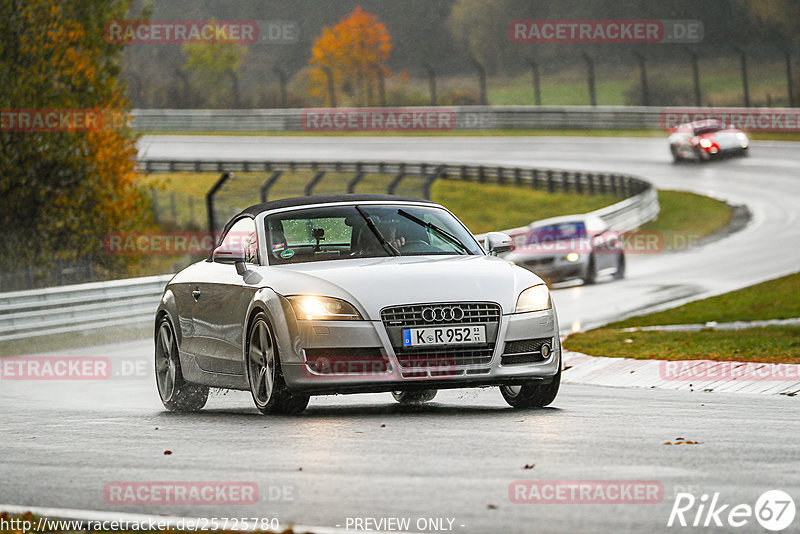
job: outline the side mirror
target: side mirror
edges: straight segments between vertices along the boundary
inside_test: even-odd
[[[485,243],[485,248],[490,255],[497,255],[511,250],[511,239],[509,235],[501,232],[490,232],[486,234]]]
[[[240,248],[231,249],[222,245],[216,248],[215,248],[212,254],[212,261],[217,263],[228,264],[244,264],[245,260],[245,252]]]

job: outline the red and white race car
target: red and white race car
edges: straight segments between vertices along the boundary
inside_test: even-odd
[[[669,140],[671,153],[675,161],[687,160],[706,161],[712,158],[728,155],[746,155],[749,145],[749,140],[746,134],[740,130],[733,128],[727,128],[722,121],[715,119],[707,119],[680,125],[671,130]]]

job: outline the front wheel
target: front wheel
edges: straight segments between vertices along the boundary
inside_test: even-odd
[[[169,319],[164,315],[158,325],[155,341],[155,372],[157,387],[162,403],[168,410],[178,412],[194,412],[203,408],[207,401],[209,391],[208,387],[184,381],[181,369],[175,332]]]
[[[247,357],[247,372],[252,396],[257,409],[264,414],[298,414],[305,409],[309,401],[309,396],[291,392],[286,385],[281,372],[279,357],[271,328],[264,313],[260,312],[256,315],[249,329],[246,351]]]
[[[510,406],[520,409],[545,407],[554,401],[559,391],[561,374],[560,363],[559,368],[551,383],[542,385],[537,381],[530,381],[522,385],[512,386],[500,386],[500,390],[503,397]]]
[[[393,391],[392,394],[393,398],[398,402],[405,405],[410,404],[421,404],[433,400],[437,394],[437,390],[417,390],[415,391]]]
[[[596,262],[593,253],[590,257],[583,280],[584,284],[589,285],[595,283],[598,276]]]

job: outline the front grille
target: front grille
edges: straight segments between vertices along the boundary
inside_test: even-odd
[[[494,343],[490,348],[448,348],[436,350],[415,350],[407,349],[396,353],[401,367],[429,368],[434,367],[441,367],[446,368],[467,365],[473,365],[486,364],[490,362],[492,356]]]
[[[420,305],[397,306],[384,309],[381,313],[381,318],[386,326],[397,327],[422,327],[434,324],[446,324],[453,321],[440,320],[428,322],[423,319],[423,312],[426,308],[447,307],[459,307],[464,313],[464,317],[456,322],[459,324],[499,322],[501,311],[499,305],[492,303],[475,302],[471,303],[435,303]]]
[[[533,339],[511,341],[507,342],[501,360],[501,365],[508,365],[530,363],[544,361],[546,358],[542,356],[541,347],[546,343],[550,344],[552,351],[552,338],[537,338]]]
[[[382,320],[390,339],[404,376],[422,375],[440,376],[450,374],[462,374],[464,366],[485,365],[490,363],[493,355],[501,316],[501,309],[498,304],[487,302],[469,302],[465,303],[432,303],[397,306],[384,309],[381,313]],[[419,347],[404,347],[402,332],[404,328],[422,327],[449,324],[486,324],[486,343],[481,345],[459,346]],[[429,308],[453,308],[458,307],[464,314],[457,320],[438,320],[426,321],[423,317],[423,311]]]

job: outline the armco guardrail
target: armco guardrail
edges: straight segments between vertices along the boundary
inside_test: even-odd
[[[167,275],[63,286],[27,291],[0,293],[0,341],[27,338],[51,334],[66,333],[118,325],[137,325],[151,322],[166,284],[173,276]]]
[[[453,179],[486,183],[511,184],[554,192],[573,192],[579,194],[609,194],[628,198],[595,212],[618,231],[629,231],[654,218],[659,210],[657,193],[650,183],[637,177],[623,174],[515,167],[413,162],[260,161],[166,161],[147,160],[138,162],[140,171],[206,170],[215,172],[312,169],[345,172],[380,172],[399,176],[414,175],[427,177],[426,191],[435,179]],[[0,294],[0,341],[87,330],[118,325],[145,324],[153,319],[160,296],[171,275],[76,285]],[[510,231],[521,234],[525,227]]]
[[[661,115],[666,108],[656,107],[584,106],[441,106],[434,108],[427,107],[419,108],[411,107],[391,108],[393,113],[398,115],[404,112],[410,114],[433,110],[443,113],[450,113],[454,119],[447,129],[457,130],[554,128],[561,129],[656,129],[660,127]],[[299,109],[167,109],[156,110],[138,109],[132,111],[132,123],[135,130],[142,131],[175,132],[220,131],[246,132],[269,131],[315,131],[315,127],[305,123],[303,116],[309,110]],[[350,112],[341,107],[318,111],[332,114]],[[364,109],[354,108],[355,113],[365,113]],[[335,126],[325,131],[337,130]]]
[[[314,110],[292,109],[137,109],[132,111],[132,126],[138,131],[165,132],[203,132],[332,131],[348,129],[347,114],[358,116],[357,125],[364,125],[363,118],[374,112],[385,126],[384,120],[389,114],[398,120],[397,127],[386,130],[423,130],[431,126],[423,121],[414,122],[413,114],[438,113],[434,130],[533,129],[664,129],[677,121],[714,117],[720,117],[737,127],[752,130],[797,131],[797,108],[709,108],[618,106],[441,106],[436,107],[364,108],[337,108]],[[331,124],[308,120],[308,113],[326,114],[330,117],[345,114],[340,122]],[[781,123],[777,126],[768,120],[766,126],[755,118],[762,117],[789,117],[793,128]],[[438,116],[445,116],[444,124],[439,122]]]

